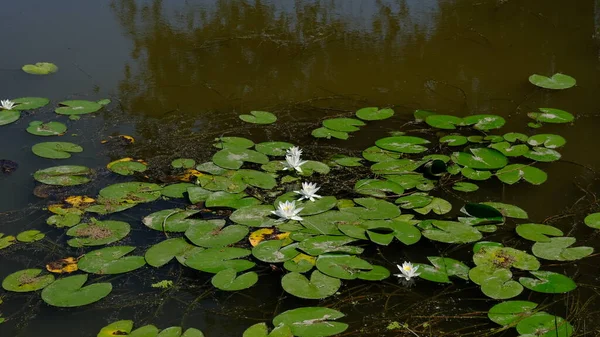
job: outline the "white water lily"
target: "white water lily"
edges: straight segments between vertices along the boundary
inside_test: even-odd
[[[5,110],[11,110],[15,105],[15,103],[10,100],[6,99],[7,100],[0,100],[0,108],[4,109]]]
[[[299,147],[295,146],[292,147],[286,150],[286,156],[298,157],[298,158],[302,155],[302,151]]]
[[[294,191],[294,193],[300,194],[301,196],[300,200],[306,199],[311,201],[315,201],[315,198],[322,198],[322,196],[316,194],[316,193],[320,188],[319,186],[318,188],[316,183],[304,182],[302,184],[302,190],[298,191]]]
[[[296,155],[290,154],[286,155],[286,164],[287,166],[283,169],[286,170],[295,170],[299,172],[302,172],[301,166],[306,163],[306,161],[302,161],[300,157],[299,153],[301,153],[301,149],[300,152],[295,154]]]
[[[406,261],[401,265],[403,266],[397,265],[401,273],[402,274],[393,274],[396,276],[405,278],[407,282],[408,281],[412,278],[421,275],[417,271],[419,267],[417,265],[416,267],[410,262]]]
[[[278,209],[270,212],[280,217],[281,220],[293,220],[302,221],[303,219],[298,215],[304,208],[296,208],[295,201],[287,201],[283,202],[279,202]]]

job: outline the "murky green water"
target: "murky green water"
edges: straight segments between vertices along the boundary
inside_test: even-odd
[[[541,186],[488,184],[468,200],[493,200],[516,204],[528,211],[532,222],[547,222],[578,238],[578,243],[600,249],[597,232],[583,226],[582,216],[597,209],[598,129],[600,125],[600,47],[600,3],[592,0],[514,0],[480,1],[390,0],[140,1],[29,1],[6,3],[0,15],[3,49],[0,65],[0,97],[43,96],[53,100],[110,98],[116,103],[100,113],[69,124],[69,133],[62,138],[82,145],[86,150],[68,162],[100,168],[113,159],[129,156],[145,159],[159,168],[151,173],[160,178],[171,160],[183,155],[206,161],[213,152],[210,140],[221,135],[238,135],[256,140],[286,140],[301,144],[309,155],[324,159],[326,153],[358,151],[372,145],[373,141],[411,121],[414,109],[426,109],[460,116],[488,112],[506,117],[506,131],[527,132],[527,111],[546,106],[568,110],[578,117],[572,126],[545,126],[547,132],[557,133],[569,140],[560,162],[540,166],[549,173],[549,181]],[[214,291],[208,275],[172,266],[101,279],[112,281],[114,293],[97,304],[75,309],[52,309],[39,299],[39,294],[2,294],[1,314],[9,320],[0,326],[0,336],[93,336],[104,324],[119,319],[134,319],[137,324],[180,325],[200,328],[209,336],[237,336],[252,323],[267,321],[284,309],[317,304],[334,307],[349,315],[343,320],[352,326],[343,336],[412,336],[411,332],[385,332],[389,321],[407,322],[413,328],[429,322],[432,336],[481,335],[496,326],[487,319],[486,312],[495,302],[482,295],[476,285],[460,281],[448,288],[422,280],[408,290],[392,279],[379,283],[346,282],[339,295],[321,302],[298,300],[281,291],[279,270],[259,269],[261,280],[254,288],[234,294]],[[17,270],[84,252],[65,248],[63,231],[47,227],[43,207],[61,195],[43,199],[33,196],[33,171],[62,163],[34,156],[29,148],[40,140],[24,131],[30,120],[56,118],[49,106],[0,129],[0,158],[19,162],[18,171],[0,178],[0,232],[14,234],[26,229],[41,229],[49,239],[32,246],[14,246],[0,252],[0,279]],[[556,269],[574,277],[580,287],[567,295],[529,296],[576,326],[578,336],[599,336],[598,257],[591,257],[572,264],[562,264]],[[348,141],[316,141],[309,132],[324,117],[352,115],[357,108],[366,106],[391,106],[398,114],[391,122],[374,123]],[[373,260],[390,268],[405,259],[418,262],[427,255],[454,254],[469,259],[469,244],[459,248],[423,242],[413,246],[394,245],[370,252]],[[553,93],[536,89],[526,81],[531,73],[549,74],[563,72],[577,78],[577,88]],[[272,111],[280,117],[279,126],[264,128],[242,125],[236,116],[254,109]],[[22,64],[42,61],[55,62],[61,70],[52,76],[36,77],[19,71]],[[139,225],[128,242],[145,248],[158,240]],[[101,173],[95,184],[76,190],[93,196],[102,186],[125,179]],[[103,145],[99,141],[117,133],[132,135],[137,140],[133,146]],[[142,206],[132,211],[115,214],[111,218],[136,224],[151,208]],[[487,239],[518,244],[512,228],[505,228]],[[150,284],[165,278],[176,280],[177,287],[163,292],[150,288]],[[443,196],[462,205],[462,199],[441,190]]]

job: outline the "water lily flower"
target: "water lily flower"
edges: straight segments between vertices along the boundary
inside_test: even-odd
[[[296,208],[295,201],[287,201],[283,202],[279,202],[278,209],[270,212],[280,217],[280,220],[293,220],[302,221],[303,219],[298,215],[304,208]]]
[[[322,198],[322,196],[316,194],[316,193],[320,188],[319,186],[318,188],[316,183],[304,182],[302,184],[302,190],[293,192],[302,195],[302,197],[298,200],[301,200],[306,199],[311,201],[315,201],[315,198]]]
[[[15,105],[15,103],[10,100],[6,99],[7,100],[0,100],[0,108],[4,109],[5,110],[11,110]]]
[[[307,162],[300,159],[301,150],[298,150],[297,152],[286,155],[286,164],[287,166],[283,169],[286,170],[295,170],[299,172],[302,172],[301,166]]]
[[[295,146],[292,147],[286,150],[286,156],[299,157],[302,155],[302,151],[299,147]]]
[[[407,282],[408,281],[412,278],[421,275],[417,271],[419,267],[418,266],[414,267],[412,263],[407,261],[406,261],[401,265],[403,266],[397,265],[401,273],[402,274],[393,274],[396,276],[405,278]]]

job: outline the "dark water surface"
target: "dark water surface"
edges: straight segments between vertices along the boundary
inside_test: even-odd
[[[592,0],[496,0],[492,1],[408,0],[316,0],[60,1],[23,0],[4,3],[0,16],[3,47],[0,59],[0,99],[36,95],[51,98],[52,104],[0,129],[0,158],[18,162],[19,170],[8,176],[0,176],[0,232],[14,235],[25,229],[41,229],[48,239],[33,245],[15,245],[0,252],[0,279],[19,269],[42,267],[46,262],[69,255],[78,256],[86,251],[67,248],[63,231],[45,225],[48,212],[41,209],[62,196],[51,194],[48,200],[34,197],[33,171],[63,163],[33,156],[29,148],[41,139],[23,131],[31,120],[58,120],[68,123],[69,131],[60,139],[80,144],[86,150],[67,161],[100,169],[111,160],[126,156],[144,158],[157,168],[151,174],[164,175],[171,160],[182,155],[206,162],[214,151],[210,140],[221,135],[238,135],[258,141],[275,140],[293,141],[306,149],[307,155],[324,160],[325,153],[360,151],[412,119],[415,108],[462,116],[481,113],[501,114],[508,120],[502,131],[528,132],[526,112],[545,106],[568,110],[578,117],[573,125],[544,126],[544,132],[560,134],[568,140],[561,162],[539,165],[550,175],[547,183],[534,187],[523,184],[508,187],[492,181],[468,200],[513,202],[529,212],[531,222],[551,224],[578,238],[578,244],[600,249],[599,234],[581,223],[585,214],[599,209],[596,199],[600,119],[600,3]],[[99,278],[114,283],[112,295],[95,304],[75,309],[55,309],[42,302],[39,295],[1,293],[0,313],[9,320],[0,326],[0,336],[94,336],[102,326],[117,319],[134,319],[137,325],[154,324],[161,328],[177,325],[202,329],[207,336],[239,336],[249,325],[268,320],[286,309],[309,305],[331,306],[346,313],[350,328],[343,336],[415,336],[408,331],[386,332],[388,322],[399,321],[424,331],[423,324],[429,321],[431,336],[482,336],[497,326],[487,320],[486,311],[497,302],[484,297],[475,284],[459,281],[448,287],[421,280],[410,289],[398,285],[395,279],[375,283],[345,282],[340,295],[321,302],[299,300],[285,294],[279,285],[280,273],[259,267],[260,281],[255,287],[238,293],[215,292],[208,276],[171,264],[158,270],[145,269],[125,275]],[[576,336],[600,336],[599,257],[592,257],[573,263],[547,267],[574,277],[580,287],[569,294],[543,296],[526,291],[519,297],[548,305],[546,311],[566,318],[576,327]],[[315,141],[309,133],[324,117],[349,116],[363,106],[391,106],[397,114],[392,121],[374,123],[347,141]],[[390,268],[402,261],[426,262],[425,256],[453,253],[452,257],[470,259],[469,248],[422,242],[409,248],[397,243],[369,253],[372,261]],[[109,218],[128,221],[134,229],[126,243],[140,246],[138,255],[161,238],[144,229],[139,219],[160,207],[185,206],[183,201],[165,201],[113,215]],[[54,114],[51,110],[61,99],[113,99],[108,108],[74,122]],[[549,74],[562,72],[577,78],[577,87],[557,93],[536,89],[526,80],[531,73]],[[236,117],[253,109],[276,112],[281,121],[264,129],[246,125]],[[19,70],[23,63],[54,62],[61,70],[50,76],[31,76]],[[95,183],[75,190],[92,196],[105,185],[127,179],[100,171]],[[510,224],[488,238],[527,249]],[[118,134],[130,134],[137,140],[133,146],[103,145],[99,141]],[[149,286],[162,279],[175,280],[177,287],[164,292]],[[440,191],[458,210],[465,201]],[[514,330],[497,335],[513,336]]]

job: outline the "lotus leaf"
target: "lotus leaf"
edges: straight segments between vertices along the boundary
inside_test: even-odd
[[[222,191],[211,193],[206,200],[205,205],[207,207],[228,207],[236,209],[247,206],[257,205],[261,203],[257,198],[248,197],[246,193],[230,193]]]
[[[547,148],[556,148],[561,147],[566,144],[566,140],[561,136],[553,134],[538,134],[530,137],[527,141],[528,144],[532,146],[540,146],[542,145]]]
[[[467,182],[456,182],[452,187],[453,190],[464,192],[473,192],[478,190],[479,188],[479,186],[475,184]]]
[[[335,278],[351,280],[356,279],[361,271],[368,271],[373,269],[372,265],[366,261],[355,256],[350,255],[332,254],[323,254],[318,257],[316,263],[318,270],[327,275]]]
[[[432,211],[436,214],[441,215],[448,213],[452,209],[452,205],[447,201],[441,198],[433,197],[430,203],[425,206],[418,208],[414,208],[413,210],[420,214],[425,215]]]
[[[149,202],[156,200],[161,196],[161,188],[158,184],[139,182],[128,182],[124,183],[119,183],[108,186],[100,190],[99,195],[115,202],[125,202],[133,204]]]
[[[400,195],[404,193],[404,188],[401,186],[391,181],[387,181],[374,179],[363,179],[356,182],[354,186],[354,190],[358,193],[372,196],[381,198],[385,198],[387,196],[386,193],[391,193],[396,195]]]
[[[561,154],[553,149],[541,147],[535,147],[528,151],[524,156],[524,157],[540,162],[552,162],[561,159]]]
[[[449,146],[461,146],[467,143],[467,137],[460,135],[448,135],[443,137],[438,140],[442,143],[446,143]]]
[[[593,214],[589,214],[584,220],[584,223],[589,227],[597,229],[600,229],[600,213],[591,213]]]
[[[135,174],[137,172],[144,172],[147,168],[147,164],[140,160],[134,160],[131,158],[124,158],[111,162],[106,167],[111,171],[118,174],[126,176]]]
[[[161,189],[161,194],[166,197],[173,198],[183,198],[186,196],[183,194],[187,193],[188,188],[195,187],[195,185],[191,183],[176,183],[170,185],[164,186],[162,190]]]
[[[21,114],[20,111],[14,110],[4,110],[0,109],[0,126],[5,125],[12,123],[16,121],[20,118]]]
[[[362,152],[362,156],[366,159],[373,162],[380,162],[397,159],[399,158],[401,154],[392,151],[388,151],[380,148],[376,146],[373,146],[366,149]]]

